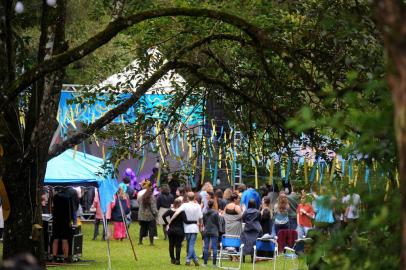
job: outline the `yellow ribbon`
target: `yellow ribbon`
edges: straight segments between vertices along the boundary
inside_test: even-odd
[[[269,172],[270,170],[269,184],[272,185],[273,183],[273,179],[274,163],[274,159],[272,158],[270,162]]]

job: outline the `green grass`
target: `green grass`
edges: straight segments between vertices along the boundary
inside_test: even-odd
[[[148,270],[163,269],[167,270],[194,269],[198,268],[194,266],[188,267],[184,265],[186,256],[185,252],[185,248],[186,241],[183,242],[181,261],[181,265],[177,266],[170,263],[168,248],[168,241],[164,241],[162,235],[162,228],[158,227],[159,240],[155,240],[155,246],[149,246],[149,241],[144,241],[144,245],[141,246],[137,245],[139,227],[138,223],[133,223],[130,228],[130,232],[138,258],[138,262],[134,260],[129,240],[120,241],[110,240],[111,260],[113,270],[120,270],[135,269]],[[86,261],[62,266],[56,266],[48,267],[48,269],[63,270],[71,269],[86,270],[108,270],[107,245],[106,241],[97,240],[93,242],[91,239],[93,235],[93,224],[87,223],[82,225],[82,231],[84,236],[83,253],[82,260]],[[273,262],[258,262],[255,268],[257,270],[268,270],[273,269]],[[202,244],[201,237],[198,237],[198,241],[196,245],[196,251],[199,257],[202,253]],[[245,270],[252,269],[251,259],[247,255],[247,263],[243,264],[242,269]],[[280,270],[283,269],[283,258],[278,260],[276,269]],[[294,263],[287,260],[285,269],[294,269]],[[225,266],[237,266],[237,263],[226,262]],[[302,261],[299,268],[305,269]],[[209,262],[209,268],[211,268],[211,262]],[[202,259],[198,261],[202,264]]]

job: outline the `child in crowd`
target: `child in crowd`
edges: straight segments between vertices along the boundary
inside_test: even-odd
[[[172,264],[180,265],[180,260],[181,248],[182,242],[185,236],[183,224],[186,219],[185,213],[182,211],[171,223],[168,228],[167,233],[169,240],[169,251]],[[181,206],[183,198],[179,197],[174,200],[172,208],[166,211],[162,216],[163,221],[166,227],[168,224],[168,217],[171,218],[179,207]],[[176,250],[176,256],[175,253],[175,248]]]
[[[217,252],[217,242],[219,234],[219,215],[217,210],[213,209],[215,202],[213,199],[208,199],[208,208],[206,213],[204,214],[203,219],[204,229],[203,233],[204,245],[204,250],[203,254],[204,266],[207,266],[208,259],[209,255],[209,251],[210,243],[212,248],[213,258],[213,266],[216,266]]]

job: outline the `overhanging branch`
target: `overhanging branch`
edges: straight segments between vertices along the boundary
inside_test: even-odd
[[[273,44],[263,32],[260,28],[237,16],[224,12],[207,9],[181,8],[166,8],[168,9],[151,10],[138,13],[124,18],[120,18],[108,24],[106,28],[81,45],[65,53],[61,54],[50,60],[44,62],[38,65],[34,68],[28,71],[19,78],[11,82],[5,87],[3,92],[5,96],[0,96],[0,111],[2,111],[5,105],[16,98],[21,92],[34,82],[46,74],[59,69],[82,58],[108,42],[120,32],[125,29],[146,20],[156,18],[170,16],[179,16],[202,17],[210,18],[222,21],[234,26],[240,29],[250,36],[253,42],[259,46],[264,47],[272,47]]]

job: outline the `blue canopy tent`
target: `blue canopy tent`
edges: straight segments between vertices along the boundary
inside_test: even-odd
[[[45,185],[88,185],[99,186],[103,179],[101,175],[103,171],[101,167],[104,163],[103,159],[87,154],[69,149],[58,156],[51,159],[48,163],[44,181]]]
[[[113,200],[114,195],[118,189],[117,181],[109,177],[105,179],[102,175],[103,171],[102,167],[104,160],[100,158],[81,152],[70,149],[55,157],[48,162],[44,183],[47,185],[78,186],[91,185],[99,188],[99,194],[103,212],[105,213],[107,209],[107,205]]]

